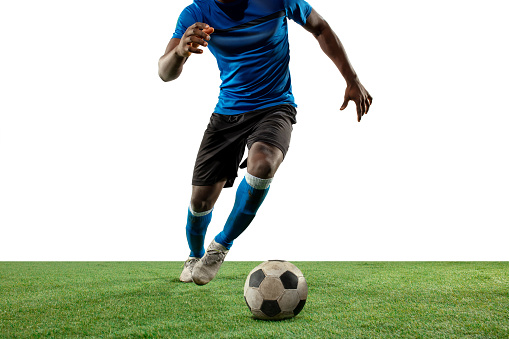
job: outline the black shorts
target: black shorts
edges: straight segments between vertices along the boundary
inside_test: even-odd
[[[198,153],[193,174],[192,184],[196,186],[207,186],[212,185],[226,178],[227,182],[224,187],[232,187],[241,161],[244,154],[246,145],[250,149],[253,143],[261,141],[270,144],[279,148],[285,157],[289,147],[292,129],[292,125],[296,123],[296,109],[291,105],[285,104],[234,115],[224,115],[213,113],[204,134]]]

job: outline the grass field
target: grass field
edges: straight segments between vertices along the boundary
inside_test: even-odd
[[[303,311],[296,317],[289,320],[270,322],[253,319],[243,299],[243,287],[246,276],[259,262],[230,262],[226,261],[215,280],[204,286],[180,283],[178,279],[182,263],[172,262],[0,262],[0,337],[86,337],[257,338],[334,338],[338,337],[353,338],[405,337],[410,338],[509,338],[509,262],[294,262],[303,272],[309,285],[309,296]]]

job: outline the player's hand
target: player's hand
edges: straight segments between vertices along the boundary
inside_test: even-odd
[[[197,22],[189,27],[183,35],[177,48],[175,52],[180,56],[184,57],[188,57],[192,54],[199,54],[203,53],[203,50],[198,48],[200,46],[206,47],[208,44],[207,40],[210,40],[210,34],[214,33],[214,28],[209,26],[208,24]]]
[[[349,99],[350,100],[354,101],[357,107],[357,112],[358,122],[360,122],[363,115],[368,113],[368,112],[373,100],[371,96],[361,83],[357,81],[358,82],[353,82],[347,85],[345,92],[344,100],[343,104],[339,110],[343,110],[347,107]]]

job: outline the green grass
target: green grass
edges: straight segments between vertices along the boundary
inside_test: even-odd
[[[322,338],[376,338],[381,337],[430,338],[509,338],[509,262],[294,262],[303,272],[309,285],[309,296],[305,307],[297,317],[284,321],[270,322],[253,319],[243,299],[243,287],[246,276],[259,262],[230,262],[226,261],[215,280],[204,286],[180,283],[178,279],[182,263],[170,262],[0,262],[0,337],[89,337],[254,338],[290,338],[299,337]]]

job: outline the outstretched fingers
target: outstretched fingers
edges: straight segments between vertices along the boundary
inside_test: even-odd
[[[199,54],[203,53],[203,50],[193,46],[193,44],[192,44],[187,47],[188,51],[192,53]]]
[[[211,34],[214,32],[214,28],[209,26],[210,27],[208,27],[202,30],[205,32],[205,33],[210,35]]]
[[[365,100],[365,104],[366,108],[365,114],[367,114],[372,103],[372,98],[369,94],[368,92],[367,97]]]
[[[211,28],[208,24],[200,22],[197,22],[190,26],[189,26],[188,30],[193,30],[197,29],[203,31],[203,30],[207,30]],[[207,34],[206,32],[205,34]]]
[[[199,54],[203,53],[203,49],[197,48],[201,46],[206,47],[208,46],[208,40],[210,40],[210,34],[213,34],[214,29],[205,23],[198,22],[188,27],[182,38],[182,43],[185,45],[182,45],[184,52],[187,56],[191,55],[192,53]]]
[[[363,109],[361,103],[362,102],[356,102],[357,112],[358,122],[362,121],[361,120],[361,118],[363,114]]]
[[[361,89],[360,93],[356,93],[352,99],[356,104],[358,122],[360,122],[362,118],[363,115],[368,113],[369,110],[372,103],[372,98],[370,94],[362,87],[359,89]]]
[[[340,110],[343,110],[347,107],[349,99],[346,97],[345,97],[344,101],[341,107],[340,106]]]
[[[208,44],[209,43],[200,38],[195,36],[190,36],[186,39],[186,43],[189,44],[190,44],[194,47],[198,47],[198,45],[200,45],[206,47]]]
[[[204,32],[204,30],[198,28],[194,28],[190,31],[189,35],[192,36],[196,36],[201,38],[205,40],[210,40],[210,35]]]

